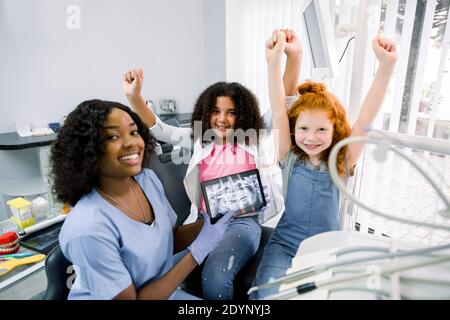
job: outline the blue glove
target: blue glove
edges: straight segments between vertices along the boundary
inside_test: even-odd
[[[203,227],[197,237],[188,248],[198,265],[200,265],[210,252],[214,250],[222,239],[226,229],[228,225],[228,222],[232,215],[232,213],[228,212],[214,224],[211,224],[209,215],[205,214]]]

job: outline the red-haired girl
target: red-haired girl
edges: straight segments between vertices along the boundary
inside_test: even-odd
[[[379,62],[378,70],[363,104],[358,118],[351,129],[344,108],[335,96],[329,92],[323,84],[309,81],[298,87],[299,96],[287,113],[284,97],[284,87],[281,72],[281,58],[286,42],[286,32],[276,30],[266,44],[266,55],[268,67],[269,92],[273,115],[273,128],[279,130],[280,142],[278,148],[278,156],[283,172],[283,189],[285,197],[285,211],[267,245],[253,285],[260,285],[285,274],[301,242],[308,237],[324,232],[340,229],[338,212],[339,196],[337,187],[333,184],[327,168],[328,157],[333,146],[339,141],[349,136],[367,136],[365,129],[371,124],[381,107],[397,58],[396,47],[393,41],[380,36],[375,37],[372,43],[374,52]],[[363,144],[353,144],[341,150],[338,156],[338,173],[344,178],[350,174],[363,150]],[[276,292],[278,288],[257,290],[250,298],[261,298]]]

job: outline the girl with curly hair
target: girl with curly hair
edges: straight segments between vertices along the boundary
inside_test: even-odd
[[[125,106],[115,102],[91,100],[82,103],[69,114],[51,150],[51,164],[55,191],[58,198],[71,204],[73,208],[64,223],[59,238],[61,249],[65,257],[74,264],[77,278],[69,293],[69,299],[138,299],[195,298],[176,289],[184,279],[209,252],[215,248],[222,238],[230,215],[226,215],[212,226],[209,219],[193,224],[175,227],[176,215],[165,196],[161,182],[151,170],[142,168],[142,163],[154,149],[156,141],[138,115]],[[175,264],[173,260],[173,250],[179,251],[188,247],[188,253]]]
[[[340,229],[339,214],[339,193],[328,172],[327,164],[330,151],[337,142],[349,136],[367,136],[366,129],[375,118],[382,104],[397,58],[396,46],[391,40],[378,36],[373,41],[373,50],[379,62],[378,70],[361,108],[360,115],[351,129],[343,106],[334,95],[327,90],[324,84],[310,81],[298,86],[299,97],[287,112],[283,97],[283,85],[280,62],[287,36],[285,32],[276,30],[266,44],[266,55],[268,70],[270,102],[273,108],[273,128],[279,130],[280,140],[278,156],[283,172],[283,189],[285,197],[285,211],[279,222],[266,247],[254,281],[255,287],[285,274],[302,241],[308,237],[324,232]],[[338,172],[342,178],[349,176],[363,150],[363,145],[355,144],[342,149],[338,156]],[[278,286],[257,291],[251,294],[252,299],[261,299],[278,291]]]
[[[186,222],[196,221],[199,216],[207,217],[201,190],[201,182],[257,168],[271,200],[262,213],[256,213],[252,216],[231,218],[228,228],[223,239],[216,249],[210,253],[204,264],[201,278],[204,298],[212,300],[224,299],[231,300],[234,296],[234,279],[237,273],[256,252],[259,246],[261,234],[260,224],[284,210],[284,201],[282,195],[281,171],[274,157],[275,144],[272,134],[259,134],[263,124],[261,119],[257,99],[247,88],[238,83],[217,82],[204,90],[197,99],[192,113],[191,128],[180,128],[170,126],[161,121],[145,103],[141,93],[143,81],[143,73],[141,69],[134,69],[124,73],[124,89],[129,102],[151,128],[152,132],[158,140],[177,145],[193,151],[184,181],[185,189],[191,202],[191,213]],[[292,64],[300,63],[301,53],[291,52],[287,49],[288,58],[287,63]],[[299,69],[291,68],[285,76],[287,88],[292,81]],[[246,133],[246,137],[239,136],[238,132]]]

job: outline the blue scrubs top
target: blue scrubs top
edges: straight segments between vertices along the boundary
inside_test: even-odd
[[[149,168],[144,170],[135,178],[145,193],[152,206],[155,219],[150,226],[138,221],[133,220],[103,198],[95,189],[81,198],[66,218],[59,237],[62,253],[73,263],[77,278],[69,293],[69,299],[112,299],[133,283],[137,290],[149,283],[159,278],[172,268],[173,244],[173,234],[172,230],[177,218],[166,197],[161,183],[155,174]]]

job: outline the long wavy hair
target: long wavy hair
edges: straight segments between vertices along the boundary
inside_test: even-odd
[[[313,110],[320,110],[326,112],[330,120],[333,124],[333,136],[331,146],[323,152],[320,157],[322,161],[327,162],[331,151],[335,144],[345,138],[350,136],[351,128],[344,108],[337,98],[332,93],[328,91],[325,85],[321,83],[308,81],[298,86],[297,90],[300,95],[299,99],[293,104],[288,113],[291,134],[292,146],[292,150],[300,159],[305,160],[308,158],[307,154],[295,143],[295,126],[297,119],[302,112]],[[337,169],[340,176],[345,176],[353,173],[351,169],[349,173],[349,170],[346,165],[346,156],[348,148],[346,146],[339,151],[337,158]]]
[[[89,100],[81,103],[68,115],[58,135],[57,140],[52,144],[50,157],[51,173],[53,180],[53,190],[59,199],[74,206],[84,194],[88,193],[95,186],[97,179],[99,163],[104,154],[104,142],[106,138],[103,131],[103,125],[107,117],[114,108],[117,108],[127,112],[136,124],[140,135],[145,143],[143,164],[155,147],[155,138],[151,134],[148,128],[138,115],[129,108],[119,103],[99,100]]]
[[[202,125],[202,136],[204,135],[205,131],[211,129],[210,123],[211,111],[216,105],[217,97],[229,97],[233,102],[235,106],[236,118],[236,129],[241,129],[245,132],[249,129],[254,129],[256,133],[256,137],[259,138],[259,131],[262,126],[262,121],[260,115],[259,104],[257,99],[253,93],[243,85],[236,82],[218,82],[206,88],[198,97],[194,106],[191,119],[191,126],[194,130],[194,121],[201,121]]]

